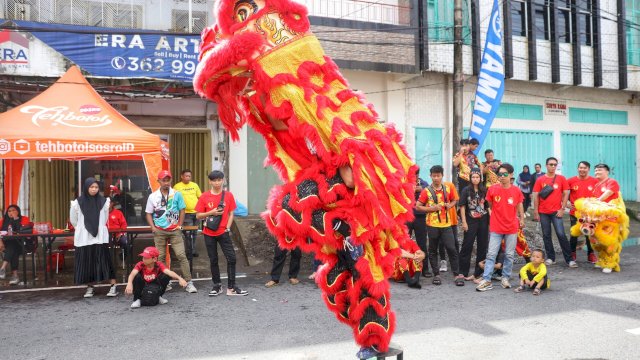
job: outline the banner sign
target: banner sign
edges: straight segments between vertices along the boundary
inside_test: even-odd
[[[21,34],[29,33],[43,42],[93,76],[115,78],[153,78],[191,82],[197,66],[200,36],[191,34],[179,35],[142,30],[138,32],[134,30],[54,24],[20,21],[12,21]]]
[[[547,115],[551,115],[566,116],[567,114],[567,106],[566,101],[550,100],[545,100],[545,114]]]
[[[494,0],[490,22],[488,27],[486,39],[475,97],[475,102],[473,111],[472,124],[469,133],[469,137],[477,139],[480,144],[475,153],[477,155],[482,147],[484,141],[488,134],[502,99],[504,91],[504,64],[502,52],[502,25],[498,0]]]
[[[65,62],[64,57],[49,47],[41,41],[26,33],[0,29],[0,74],[4,75],[25,76],[59,76],[65,72]]]

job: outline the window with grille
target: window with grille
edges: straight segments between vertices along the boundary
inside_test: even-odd
[[[549,31],[550,27],[549,0],[531,0],[534,1],[535,21],[534,25],[535,29],[536,39],[549,40],[550,38],[550,33]]]
[[[454,38],[454,0],[428,0],[428,7],[427,11],[428,17],[428,26],[429,40],[435,42],[453,42]],[[470,16],[470,6],[468,0],[463,0],[463,43],[467,45],[471,45]]]
[[[626,20],[627,22],[626,27],[628,60],[628,64],[633,65],[640,66],[640,0],[626,0]]]
[[[522,0],[512,0],[510,3],[510,13],[512,21],[512,35],[526,37],[527,35],[527,11],[526,2]]]
[[[577,15],[579,18],[579,23],[578,34],[580,41],[581,45],[593,46],[593,28],[593,0],[576,0],[577,11]]]

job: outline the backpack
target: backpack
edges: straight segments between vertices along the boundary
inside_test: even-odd
[[[154,306],[158,304],[160,295],[162,289],[161,285],[156,282],[146,283],[143,289],[140,297],[141,305],[144,306]]]

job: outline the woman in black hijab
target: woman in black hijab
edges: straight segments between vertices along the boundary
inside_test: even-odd
[[[94,284],[101,281],[110,280],[111,286],[107,296],[113,297],[117,295],[115,274],[109,249],[109,235],[107,227],[110,200],[101,195],[98,181],[92,177],[85,179],[82,196],[71,202],[70,221],[75,229],[74,237],[75,255],[75,284],[87,284],[87,289],[84,297],[88,298],[94,295]]]
[[[4,241],[0,238],[0,251],[4,251],[4,258],[0,270],[0,279],[5,279],[6,275],[6,269],[9,264],[11,265],[12,275],[9,284],[11,285],[15,285],[19,284],[18,268],[19,264],[19,258],[22,253],[22,246],[16,239]],[[8,232],[10,226],[13,234],[18,234],[22,228],[29,225],[30,221],[28,217],[22,216],[20,208],[16,205],[8,206],[3,218],[0,221],[0,228],[3,232]]]

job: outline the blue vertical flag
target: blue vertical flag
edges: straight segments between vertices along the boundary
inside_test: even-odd
[[[493,5],[490,22],[488,28],[482,61],[478,79],[471,127],[469,133],[469,137],[477,139],[480,144],[476,151],[478,153],[482,147],[484,141],[488,134],[502,99],[504,91],[504,64],[502,52],[502,25],[498,0],[494,0]]]

